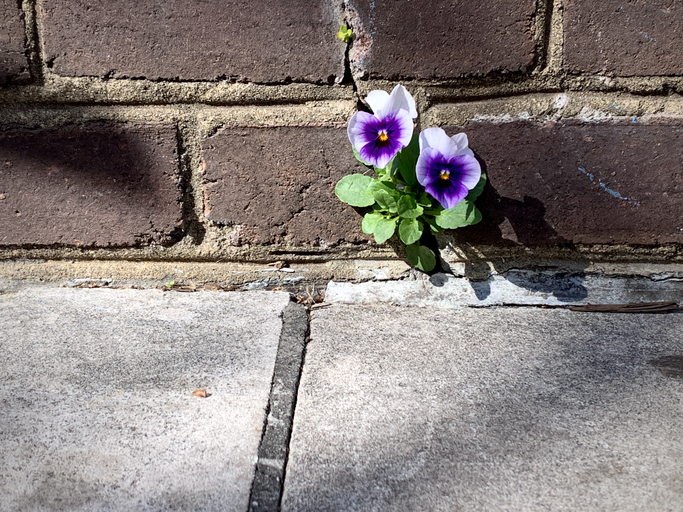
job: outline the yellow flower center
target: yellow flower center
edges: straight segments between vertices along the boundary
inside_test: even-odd
[[[379,141],[382,142],[387,142],[389,138],[387,133],[385,130],[381,130],[378,135]]]
[[[440,172],[439,179],[444,180],[448,180],[450,177],[450,171],[446,170],[443,170]]]

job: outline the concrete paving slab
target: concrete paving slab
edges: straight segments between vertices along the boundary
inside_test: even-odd
[[[247,510],[249,497],[282,324],[281,315],[290,300],[288,294],[260,292],[236,293],[207,292],[185,293],[142,290],[28,288],[0,295],[0,510]],[[211,395],[203,399],[192,395],[194,389],[206,389]]]
[[[385,282],[367,282],[357,283],[332,281],[328,285],[325,300],[332,303],[362,304],[391,303],[397,305],[448,308],[456,309],[470,306],[529,305],[546,305],[550,306],[665,301],[683,302],[683,281],[677,276],[612,276],[596,273],[515,270],[507,272],[503,275],[495,275],[484,281],[476,281],[445,274],[421,275],[417,278]]]
[[[661,511],[683,510],[683,440],[683,382],[669,366],[683,366],[683,357],[663,357],[683,354],[683,313],[661,315],[580,313],[559,309],[523,308],[468,308],[457,310],[389,306],[335,304],[312,312],[311,330],[295,415],[283,499],[283,511]]]

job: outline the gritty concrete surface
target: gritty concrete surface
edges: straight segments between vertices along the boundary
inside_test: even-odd
[[[540,306],[552,306],[594,304],[620,304],[636,302],[648,302],[671,301],[683,303],[683,281],[674,275],[662,275],[660,279],[650,276],[611,276],[576,272],[527,271],[518,270],[492,276],[485,280],[477,281],[445,274],[436,274],[430,277],[423,274],[416,278],[397,281],[352,283],[331,281],[328,285],[325,300],[331,303],[364,304],[389,303],[402,306],[436,307],[454,309],[471,306],[477,307],[507,305]]]
[[[282,324],[280,316],[289,302],[288,293],[234,293],[205,292],[190,294],[152,290],[90,290],[55,288],[29,288],[0,296],[0,510],[247,510],[249,497]],[[192,396],[195,389],[207,389],[209,398]]]
[[[523,308],[464,309],[456,312],[438,308],[412,308],[367,304],[354,306],[335,304],[312,313],[311,333],[297,403],[283,501],[283,511],[484,511],[674,511],[683,509],[680,427],[683,417],[683,383],[669,367],[681,358],[659,358],[683,354],[683,315],[617,315]]]

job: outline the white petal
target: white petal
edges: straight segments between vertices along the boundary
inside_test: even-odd
[[[443,129],[438,127],[432,127],[434,128],[429,128],[422,131],[419,136],[419,140],[420,152],[428,148],[432,148],[437,150],[445,156],[453,155],[454,148],[453,141],[448,137]]]
[[[382,110],[384,106],[388,103],[390,96],[386,91],[380,90],[373,90],[366,96],[365,101],[371,108],[375,114]]]
[[[416,108],[415,101],[405,87],[399,84],[392,91],[387,102],[382,105],[380,109],[375,111],[375,114],[379,116],[384,115],[392,111],[401,109],[406,111],[410,114],[411,118],[416,118],[418,114]]]
[[[459,133],[450,138],[455,143],[458,154],[463,154],[464,150],[468,148],[468,136],[464,133]]]

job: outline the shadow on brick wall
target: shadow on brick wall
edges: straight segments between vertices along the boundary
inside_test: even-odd
[[[48,130],[7,130],[0,132],[0,191],[4,196],[0,204],[0,216],[3,226],[0,238],[4,245],[48,244],[105,245],[133,244],[149,240],[163,241],[172,229],[177,217],[179,194],[177,183],[177,154],[174,147],[154,134],[150,135],[109,124],[94,123],[83,126],[69,126]]]
[[[483,171],[487,173],[488,180],[481,196],[475,201],[482,214],[482,220],[479,224],[459,229],[452,233],[449,243],[466,257],[465,274],[472,284],[473,289],[480,300],[487,298],[491,292],[489,277],[492,264],[494,272],[503,273],[508,269],[485,254],[485,246],[513,246],[530,247],[535,246],[572,247],[573,243],[558,234],[554,228],[545,220],[546,209],[542,201],[534,197],[524,195],[522,200],[502,196],[495,188],[495,176],[490,176],[486,163],[476,154]],[[582,283],[586,276],[581,271],[570,273],[558,273],[552,276],[530,280],[525,277],[510,275],[505,278],[520,287],[536,292],[552,294],[561,302],[570,302],[584,299],[588,294]]]

